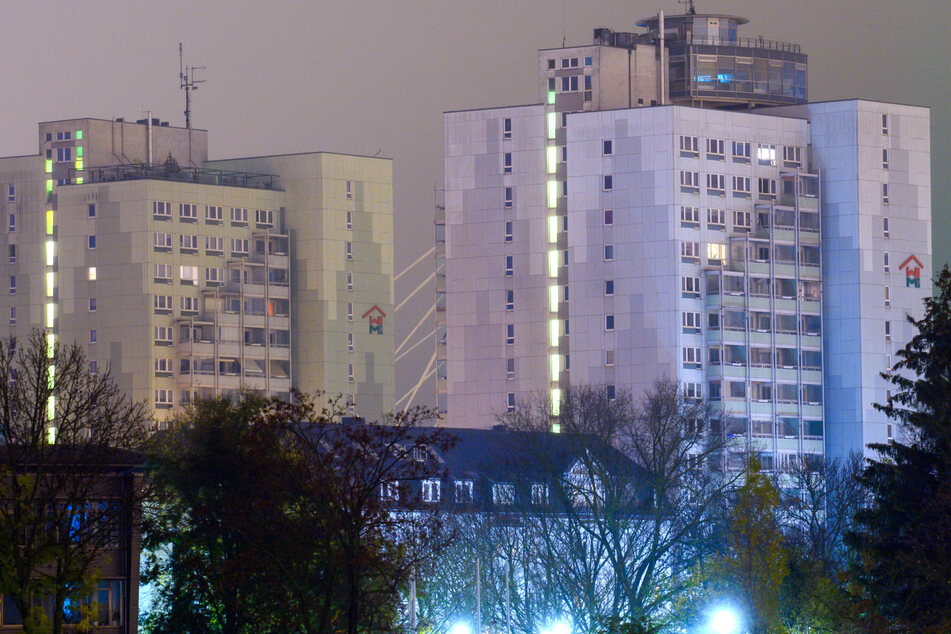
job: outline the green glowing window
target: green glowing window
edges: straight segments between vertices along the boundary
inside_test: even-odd
[[[51,159],[47,159],[45,162],[45,172],[48,174],[52,172],[52,169],[53,163]]]
[[[81,130],[77,130],[75,133],[75,139],[80,140],[83,138],[83,131]]]
[[[81,146],[77,146],[76,149],[76,154],[77,158],[82,158],[83,156],[83,147]]]

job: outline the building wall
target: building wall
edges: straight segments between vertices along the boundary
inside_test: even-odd
[[[311,153],[210,161],[208,167],[277,174],[285,191],[285,222],[294,246],[292,285],[295,387],[306,392],[321,390],[355,400],[354,413],[372,420],[395,406],[394,366],[393,233],[393,189],[392,160],[330,153]],[[382,324],[369,322],[381,317],[375,306],[383,313]],[[353,351],[348,350],[348,336],[353,335]],[[346,250],[349,242],[353,259],[347,259]],[[352,276],[352,290],[347,286],[348,273]],[[353,368],[353,381],[348,377],[351,364]],[[346,226],[349,212],[352,226]]]
[[[888,400],[888,383],[879,375],[898,360],[896,354],[916,333],[904,316],[922,317],[924,298],[932,294],[930,163],[930,118],[927,108],[858,100],[810,104],[801,108],[811,119],[813,160],[821,172],[823,189],[824,317],[826,337],[826,415],[829,422],[828,452],[836,457],[856,451],[871,455],[868,443],[883,443],[901,431],[872,405]],[[912,254],[921,262],[919,286],[909,285],[902,264]],[[884,198],[883,185],[887,185],[888,201]],[[887,149],[887,168],[882,152]]]
[[[658,66],[656,48],[651,45],[636,45],[629,49],[598,45],[554,49],[539,50],[539,85],[542,102],[553,105],[557,111],[608,110],[652,105],[659,102]],[[568,79],[569,90],[564,90],[564,77],[578,77],[576,90]],[[590,77],[591,88],[585,89],[585,77]],[[549,95],[554,84],[554,103]]]
[[[509,394],[522,401],[547,390],[549,332],[547,323],[549,266],[548,255],[550,248],[546,196],[545,115],[541,105],[450,113],[445,114],[446,232],[446,342],[449,424],[458,427],[488,427],[508,408]],[[503,120],[511,119],[511,138],[504,138]],[[511,173],[505,173],[504,155],[512,155]],[[512,207],[505,204],[506,188],[512,188]],[[508,291],[513,293],[512,309],[506,309]],[[506,223],[511,223],[511,238],[506,238]],[[511,258],[511,273],[506,272],[507,258]]]

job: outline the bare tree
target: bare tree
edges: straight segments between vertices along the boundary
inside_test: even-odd
[[[65,621],[79,618],[74,610],[63,609],[69,599],[71,605],[81,604],[91,592],[89,586],[105,551],[118,545],[117,540],[130,538],[128,522],[144,493],[140,478],[128,479],[128,471],[138,463],[133,451],[141,446],[152,418],[144,403],[132,403],[118,388],[109,373],[90,374],[86,358],[78,345],[56,345],[42,332],[36,330],[18,352],[12,339],[0,339],[0,435],[5,443],[0,449],[0,563],[0,590],[11,599],[22,616],[25,632],[62,631]]]
[[[726,445],[717,414],[704,403],[685,399],[677,383],[661,380],[639,398],[623,390],[611,395],[604,386],[572,386],[555,405],[542,396],[519,406],[502,420],[510,430],[534,433],[523,450],[524,478],[519,485],[522,503],[496,522],[505,528],[460,531],[475,541],[463,551],[495,553],[488,556],[483,613],[496,620],[504,618],[504,590],[507,586],[514,631],[532,632],[560,615],[571,620],[576,630],[589,631],[636,627],[647,630],[665,623],[671,604],[687,582],[689,568],[705,551],[709,532],[714,528],[715,510],[742,473],[727,473],[721,468]],[[483,527],[488,521],[484,516],[472,515],[459,519]],[[554,424],[560,425],[560,434],[547,434]]]

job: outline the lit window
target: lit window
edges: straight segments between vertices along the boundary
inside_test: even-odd
[[[473,498],[473,480],[456,480],[454,484],[455,492],[455,502],[458,504],[467,504],[472,502]]]
[[[87,276],[89,281],[95,281],[97,278],[97,271],[96,267],[89,267],[88,270]]]
[[[90,249],[95,249],[96,247],[96,237],[95,235],[91,235],[89,236],[88,237],[87,244],[87,248]]]
[[[438,503],[440,499],[440,488],[441,482],[437,479],[426,479],[422,481],[422,501],[426,503]]]
[[[515,486],[511,483],[495,483],[492,487],[492,498],[493,504],[503,506],[509,506],[514,504],[515,500]]]
[[[722,264],[726,258],[726,245],[714,243],[707,243],[707,258],[709,263],[718,263]]]
[[[776,152],[775,145],[768,144],[764,145],[759,145],[757,148],[757,157],[759,165],[764,165],[775,166],[776,162]]]

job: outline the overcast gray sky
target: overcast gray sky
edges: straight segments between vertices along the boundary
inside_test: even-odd
[[[75,117],[140,117],[145,111],[183,126],[183,98],[178,85],[178,42],[184,43],[186,63],[208,66],[199,77],[207,80],[193,97],[193,125],[208,129],[212,158],[320,150],[384,155],[395,159],[396,268],[399,272],[432,245],[433,186],[442,180],[442,111],[536,102],[537,49],[590,42],[594,27],[636,31],[635,22],[663,8],[668,14],[683,12],[675,0],[510,0],[504,1],[368,0],[172,1],[88,0],[84,2],[6,2],[0,28],[0,82],[4,96],[0,156],[37,152],[36,122]],[[809,57],[809,95],[812,101],[857,97],[931,106],[936,263],[951,256],[951,89],[948,35],[951,31],[951,3],[946,0],[696,0],[698,12],[721,12],[748,17],[744,34],[800,43]],[[428,341],[409,352],[397,366],[397,396],[403,395],[417,382],[434,349]],[[397,342],[411,331],[432,304],[431,285],[410,299],[397,316]],[[426,259],[397,281],[397,303],[432,273],[432,259]],[[434,384],[429,380],[417,396],[418,403],[434,402]],[[433,330],[432,321],[426,320],[405,348]]]

